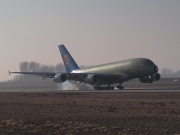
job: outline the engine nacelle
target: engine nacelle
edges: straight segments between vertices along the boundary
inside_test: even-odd
[[[84,80],[84,82],[90,84],[94,84],[98,82],[99,78],[97,75],[91,74],[92,75],[88,75]]]
[[[142,83],[150,83],[150,76],[145,76],[147,77],[139,78],[139,81]]]
[[[140,82],[143,83],[152,83],[153,81],[157,81],[161,79],[159,78],[161,78],[159,73],[157,73],[153,75],[151,79],[151,76],[147,76],[139,79]]]
[[[160,80],[161,77],[159,73],[157,73],[153,75],[153,81],[157,81]]]
[[[59,74],[55,76],[52,80],[56,83],[62,83],[66,81],[66,75],[64,74]]]

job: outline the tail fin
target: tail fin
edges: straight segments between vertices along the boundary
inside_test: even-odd
[[[66,68],[66,72],[69,73],[73,71],[74,70],[80,69],[79,68],[79,67],[76,63],[73,58],[68,51],[64,45],[63,44],[58,46],[63,60],[65,68]]]

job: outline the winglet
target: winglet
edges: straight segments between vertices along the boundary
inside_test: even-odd
[[[11,73],[8,69],[9,76]]]

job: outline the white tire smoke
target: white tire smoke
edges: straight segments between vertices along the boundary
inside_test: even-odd
[[[75,83],[71,81],[67,81],[63,83],[58,83],[57,85],[57,89],[60,90],[93,90],[93,86],[89,85],[89,84]]]

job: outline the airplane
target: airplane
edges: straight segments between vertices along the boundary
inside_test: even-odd
[[[153,83],[153,81],[157,81],[160,80],[161,76],[158,72],[158,68],[150,59],[144,58],[134,58],[116,62],[100,65],[84,68],[79,68],[79,67],[71,55],[63,44],[59,45],[58,46],[58,47],[62,57],[66,71],[67,72],[12,72],[8,71],[10,75],[11,73],[20,74],[25,74],[32,75],[41,76],[44,78],[42,79],[48,78],[52,78],[52,81],[56,83],[62,83],[66,81],[66,80],[70,80],[74,82],[80,82],[84,84],[89,84],[93,85],[95,90],[114,90],[113,84],[118,84],[117,87],[119,90],[123,90],[124,88],[122,85],[123,82],[128,81],[132,79],[139,78],[140,83]]]

